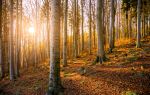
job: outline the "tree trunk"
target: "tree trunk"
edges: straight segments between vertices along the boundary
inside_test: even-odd
[[[113,40],[114,26],[114,0],[111,0],[110,5],[111,9],[110,7],[110,20],[109,33],[109,51],[111,54],[113,47],[114,49],[114,42],[113,41],[115,40]]]
[[[96,33],[96,29],[95,16],[96,18],[95,11],[96,11],[95,8],[95,2],[92,7],[92,25],[93,37],[93,48],[96,48],[96,34],[95,31]]]
[[[128,28],[129,30],[128,25],[128,11],[126,11],[126,30],[127,28],[125,38],[129,38],[129,33],[128,35],[129,31]]]
[[[64,92],[62,91],[64,90],[61,84],[60,73],[60,8],[61,0],[51,0],[51,25],[50,40],[50,71],[49,82],[49,86],[47,95],[59,95]]]
[[[103,13],[102,9],[103,11],[102,5],[103,7],[102,3],[103,5],[103,1],[101,0],[97,0],[97,15],[96,20],[97,18],[96,22],[97,20],[96,25],[97,32],[98,42],[98,58],[100,59],[98,59],[100,62],[101,64],[105,58],[104,45],[104,37],[103,30],[103,26],[102,23],[103,25],[102,18],[103,18],[102,15],[103,17],[102,11]]]
[[[77,26],[77,22],[78,24],[77,19],[77,6],[78,8],[77,0],[74,0],[74,23],[73,21],[74,24],[73,29],[74,27],[74,31],[72,32],[74,32],[73,37],[74,35],[74,45],[73,43],[74,47],[74,58],[77,58],[78,54],[78,48],[77,35],[78,37],[77,33],[78,35],[77,31],[78,33]]]
[[[132,18],[130,13],[129,25],[129,39],[133,38],[132,37]]]
[[[14,31],[13,25],[14,21],[13,20],[13,0],[10,0],[10,33],[9,34],[10,38],[9,42],[10,40],[10,63],[9,61],[10,67],[10,80],[14,80],[15,78],[14,65],[14,40],[13,35],[14,37],[14,33],[13,29]]]
[[[49,25],[49,7],[50,9],[49,4],[49,0],[46,0],[47,4],[47,17],[46,15],[47,22],[47,39],[48,47],[47,45],[48,51],[49,52],[50,52],[50,37],[49,33],[50,35],[49,30],[50,32]],[[48,53],[48,59],[50,56]]]
[[[92,47],[92,42],[91,29],[91,20],[92,22],[91,17],[91,0],[89,0],[89,54],[93,53],[92,52],[92,48],[91,45]]]
[[[141,47],[140,43],[141,35],[141,0],[138,0],[137,11],[137,39],[136,46],[137,48]]]
[[[67,15],[68,11],[67,13],[68,9],[68,0],[65,0],[65,9],[64,22],[64,26],[63,39],[63,66],[67,66]]]
[[[21,2],[20,7],[21,7],[20,10],[20,28],[19,29],[20,33],[19,31],[20,35],[19,34],[20,43],[19,41],[20,47],[19,45],[20,49],[19,47],[20,51],[19,49],[20,52],[19,53],[20,57],[18,56],[19,57],[18,60],[20,63],[20,67],[23,66],[23,58],[24,60],[23,56],[24,58],[23,54],[24,55],[22,51],[21,53],[22,49],[21,46],[24,44],[20,42],[23,40],[23,35],[20,34],[23,33],[22,24],[22,9],[23,11],[22,4],[22,0],[20,0],[20,4]]]
[[[5,74],[9,74],[9,61],[8,63],[9,59],[8,61],[9,52],[9,48],[8,50],[9,46],[8,48],[9,44],[9,36],[8,38],[9,34],[8,28],[6,22],[9,20],[6,18],[4,18],[3,23],[6,23],[4,25],[4,29],[5,33],[4,31],[4,37],[3,35],[4,39],[2,43],[3,43],[2,51],[4,51],[2,53],[3,57],[2,55],[3,59],[2,57],[4,65],[4,70]],[[7,0],[5,0],[4,3],[4,17],[5,17],[9,16],[6,14],[8,14],[7,9]]]
[[[81,8],[82,14],[82,27],[81,25],[82,30],[82,34],[80,35],[82,35],[81,40],[81,49],[83,52],[84,48],[84,6],[83,8],[84,4],[84,0],[81,0],[81,6],[82,10]]]
[[[2,48],[2,2],[3,4],[2,0],[0,0],[0,78],[3,78],[4,76],[4,63],[2,57],[2,51],[3,53]]]
[[[17,8],[16,13],[17,11],[16,24],[16,33],[17,31],[16,35],[17,39],[16,38],[17,42],[16,40],[17,45],[16,52],[16,67],[15,65],[16,69],[16,76],[19,77],[19,71],[20,57],[20,38],[19,40],[20,36],[19,25],[19,18],[18,14],[19,16],[18,11],[18,7],[19,3],[18,0],[17,1]]]

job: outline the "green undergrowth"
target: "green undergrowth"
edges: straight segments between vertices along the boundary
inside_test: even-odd
[[[125,91],[120,94],[122,95],[138,95],[136,92],[132,91]]]

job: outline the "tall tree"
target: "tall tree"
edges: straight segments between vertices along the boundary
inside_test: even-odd
[[[10,37],[9,42],[10,40],[10,63],[9,61],[10,67],[10,71],[9,69],[10,73],[10,80],[14,80],[15,78],[15,74],[14,69],[15,71],[14,66],[14,45],[13,47],[14,43],[13,45],[14,41],[14,37],[13,39],[14,34],[14,30],[13,23],[14,23],[13,16],[13,0],[10,0],[10,34],[9,32]]]
[[[0,74],[1,75],[0,78],[3,78],[4,76],[4,66],[2,58],[2,2],[3,4],[2,0],[0,0],[0,71],[1,69]]]
[[[50,8],[49,4],[49,0],[46,0],[47,8],[46,7],[47,14],[46,12],[47,25],[47,38],[48,42],[47,40],[48,46],[48,52],[50,52],[50,38],[49,35],[50,37],[49,33],[50,35],[49,30],[50,32],[49,25],[49,8]],[[49,57],[50,57],[49,53],[48,56]]]
[[[89,0],[89,54],[91,54],[92,50],[92,41],[91,28],[92,17],[91,16],[91,0]]]
[[[92,28],[93,36],[92,34],[93,38],[93,46],[95,49],[96,45],[96,32],[95,34],[96,30],[96,22],[95,24],[96,19],[95,21],[96,14],[95,3],[96,5],[95,1],[93,1],[92,8]]]
[[[77,22],[78,18],[78,15],[77,17],[78,11],[77,12],[78,8],[78,2],[77,4],[78,0],[74,0],[74,11],[73,9],[74,13],[74,19],[73,26],[74,24],[73,29],[74,27],[73,32],[73,39],[74,39],[73,43],[74,47],[73,45],[74,49],[74,57],[77,58],[78,54],[78,20]]]
[[[141,45],[140,46],[141,33],[141,0],[138,0],[137,11],[137,39],[136,46],[138,49]]]
[[[103,25],[101,24],[103,24],[102,20],[103,16],[102,18],[103,14],[102,15],[103,10],[103,1],[101,0],[97,0],[97,9],[96,22],[97,20],[96,25],[97,34],[98,42],[98,50],[97,59],[101,64],[104,59],[105,61],[105,57],[104,44],[104,38],[103,29]]]
[[[65,7],[64,20],[64,26],[63,39],[63,66],[66,66],[67,64],[67,19],[68,13],[67,15],[68,11],[67,13],[68,9],[68,0],[65,0]]]
[[[82,14],[81,12],[82,16],[82,20],[81,29],[82,29],[81,36],[82,34],[81,41],[81,49],[83,52],[84,48],[84,2],[86,1],[82,0],[81,1],[81,10]]]
[[[19,32],[19,39],[21,40],[19,41],[19,50],[20,52],[18,52],[18,61],[20,63],[20,65],[23,64],[22,60],[23,61],[23,52],[21,52],[22,51],[22,48],[21,47],[24,44],[20,42],[23,40],[23,35],[21,35],[21,32],[23,33],[23,29],[22,28],[23,27],[22,19],[23,19],[23,8],[22,7],[23,7],[23,2],[22,2],[23,0],[20,0],[20,15],[19,18],[20,19],[19,22],[20,22],[20,27],[19,30],[20,32]],[[22,63],[21,63],[22,62]]]
[[[20,57],[20,38],[19,40],[20,36],[19,25],[19,15],[18,11],[19,7],[19,3],[18,0],[17,0],[17,3],[16,10],[17,8],[16,12],[17,12],[16,16],[17,14],[16,19],[16,30],[17,34],[16,32],[17,40],[16,38],[17,42],[16,55],[16,67],[15,65],[16,69],[16,76],[19,77],[19,71]]]
[[[60,8],[61,0],[51,0],[51,25],[50,40],[50,69],[49,84],[48,93],[46,94],[51,95],[60,95],[60,93],[63,93],[63,88],[61,84],[60,71]]]
[[[114,12],[114,0],[110,0],[110,20],[109,33],[109,51],[111,54],[113,47],[114,49],[114,41],[113,43],[114,40],[113,38],[114,34],[113,36],[114,32],[114,17],[115,19]]]

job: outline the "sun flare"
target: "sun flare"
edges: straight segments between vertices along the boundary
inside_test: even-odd
[[[34,33],[35,31],[34,27],[29,27],[29,33]]]

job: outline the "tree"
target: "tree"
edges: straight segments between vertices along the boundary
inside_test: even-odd
[[[13,47],[14,43],[13,45],[14,41],[13,36],[14,32],[13,29],[14,31],[13,25],[14,21],[13,20],[13,0],[10,0],[10,34],[9,32],[10,37],[9,42],[10,40],[10,63],[9,61],[10,67],[10,71],[9,69],[10,73],[10,80],[14,80],[15,78],[15,74],[14,69],[15,71],[14,66],[14,45]]]
[[[92,17],[91,16],[91,0],[89,0],[89,54],[91,54],[92,50],[92,46],[91,48],[92,44],[92,41],[91,28]]]
[[[77,12],[78,8],[78,2],[77,4],[78,0],[74,0],[74,11],[73,9],[74,13],[74,16],[73,29],[74,27],[73,32],[73,43],[74,47],[73,45],[74,49],[74,57],[77,58],[78,54],[78,10]]]
[[[81,12],[82,16],[82,22],[81,27],[82,31],[81,34],[82,32],[81,36],[82,34],[81,41],[81,49],[83,52],[84,48],[84,5],[85,1],[83,0],[81,0],[81,10],[82,14]]]
[[[64,22],[64,26],[63,39],[63,65],[66,66],[67,64],[67,20],[68,6],[68,0],[65,0],[65,9]]]
[[[110,20],[109,33],[109,51],[111,54],[113,47],[114,49],[114,41],[113,43],[114,39],[113,38],[114,34],[113,36],[114,32],[114,17],[115,19],[114,12],[114,0],[111,0],[110,5]]]
[[[20,48],[20,37],[19,24],[19,13],[18,12],[19,4],[18,0],[17,1],[17,7],[15,8],[17,8],[16,12],[17,12],[16,16],[17,14],[16,21],[16,29],[17,27],[16,31],[17,33],[16,34],[17,38],[16,41],[17,39],[17,43],[16,54],[17,52],[16,57],[16,67],[15,65],[16,69],[16,76],[19,77],[20,76],[19,71],[20,57],[20,51],[21,53]]]
[[[101,0],[97,0],[97,9],[96,22],[97,20],[96,25],[97,34],[98,42],[98,49],[97,60],[100,61],[101,64],[103,60],[105,60],[104,44],[104,38],[103,29],[103,25],[101,24],[103,24],[102,20],[103,16],[102,18],[103,14],[102,13],[103,7],[102,9],[103,3],[103,1]]]
[[[46,8],[47,14],[46,12],[47,25],[47,38],[48,42],[47,40],[48,46],[48,52],[50,52],[50,38],[49,35],[50,37],[49,33],[50,35],[49,30],[50,32],[49,25],[49,8],[50,8],[49,4],[49,0],[46,0],[47,7]],[[47,56],[50,57],[50,55]]]
[[[142,45],[140,45],[141,31],[141,15],[140,17],[141,13],[141,0],[138,0],[137,11],[137,38],[136,47],[138,48]]]
[[[1,74],[0,78],[3,78],[4,76],[4,66],[2,58],[2,51],[3,53],[2,48],[2,2],[3,4],[2,0],[0,0],[0,71],[1,69],[0,74]]]
[[[93,35],[92,33],[93,39],[93,47],[95,48],[97,44],[96,43],[96,25],[95,20],[96,22],[95,18],[96,20],[96,10],[95,3],[96,5],[95,1],[93,1],[92,8],[92,29]]]
[[[61,0],[51,0],[51,25],[50,40],[50,69],[49,84],[48,93],[46,94],[51,95],[60,95],[60,93],[63,93],[63,89],[64,90],[61,84],[60,73],[60,6]]]

